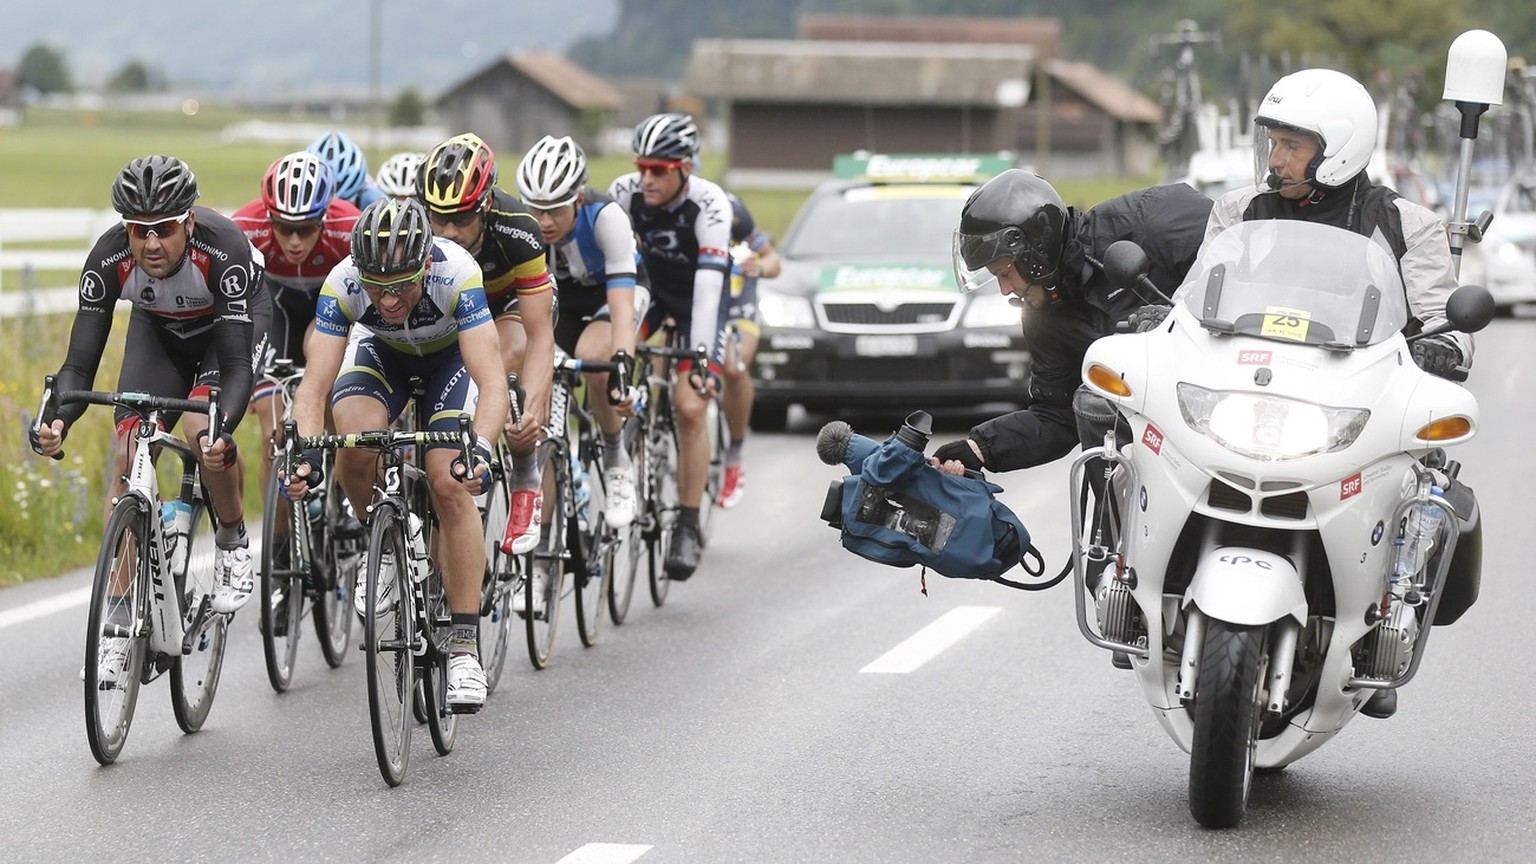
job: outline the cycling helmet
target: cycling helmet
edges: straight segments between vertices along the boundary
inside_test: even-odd
[[[551,209],[573,203],[583,188],[588,176],[586,157],[582,149],[569,137],[556,138],[546,135],[529,150],[519,165],[516,180],[520,196],[525,202],[543,209]]]
[[[1287,75],[1276,82],[1260,104],[1254,118],[1256,128],[1254,133],[1256,186],[1265,191],[1272,143],[1266,133],[1269,128],[1285,129],[1313,135],[1321,144],[1318,155],[1307,168],[1306,181],[1325,188],[1340,187],[1365,170],[1375,145],[1377,130],[1377,110],[1374,101],[1363,86],[1348,75],[1330,69],[1306,69]]]
[[[113,185],[111,195],[113,207],[123,217],[137,217],[180,214],[189,211],[199,195],[196,177],[185,162],[175,157],[153,155],[133,160],[123,168]]]
[[[636,156],[643,158],[674,161],[691,160],[700,151],[699,130],[692,116],[679,113],[664,113],[650,116],[635,128],[632,144]]]
[[[270,218],[292,222],[315,220],[323,217],[332,200],[333,190],[332,172],[329,165],[317,155],[308,151],[299,151],[281,157],[270,166],[262,182],[261,197]]]
[[[432,243],[432,235],[427,214],[421,203],[415,200],[386,198],[370,204],[363,210],[354,226],[351,237],[351,254],[357,270],[371,274],[392,275],[409,274],[419,270],[427,259]]]
[[[419,170],[417,181],[418,194],[432,212],[448,214],[474,210],[492,195],[497,179],[497,168],[493,151],[480,137],[472,133],[462,133],[441,143],[432,150]]]
[[[419,169],[427,157],[425,153],[408,151],[394,154],[385,160],[377,171],[376,182],[380,190],[389,196],[404,197],[415,196],[417,189],[417,178]]]
[[[987,181],[970,195],[962,210],[959,228],[955,231],[953,251],[957,281],[963,291],[972,292],[990,284],[995,279],[986,266],[1000,258],[1008,257],[1027,282],[1047,288],[1052,300],[1058,299],[1057,291],[1065,242],[1067,208],[1054,188],[1038,175],[1019,169],[1009,169]]]
[[[332,170],[335,197],[355,201],[364,188],[368,173],[367,159],[361,150],[350,138],[340,131],[332,131],[319,137],[306,148],[310,152],[317,154],[329,164]]]

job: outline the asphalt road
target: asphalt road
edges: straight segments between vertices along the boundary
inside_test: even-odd
[[[1035,595],[930,575],[924,597],[916,571],[887,569],[848,555],[817,517],[825,485],[840,472],[816,461],[812,438],[823,417],[805,418],[787,434],[751,438],[747,498],[723,516],[699,573],[655,610],[639,588],[630,620],[583,650],[567,607],[552,668],[536,673],[517,652],[487,710],[462,722],[455,752],[438,758],[419,728],[409,778],[395,790],[382,784],[372,755],[361,654],[330,671],[307,633],[293,690],[279,696],[267,685],[253,611],[239,614],[217,700],[203,732],[182,736],[170,714],[167,679],[144,688],[129,741],[117,765],[98,768],[85,742],[80,681],[87,575],[77,573],[0,592],[0,857],[7,861],[416,861],[617,862],[1366,861],[1396,862],[1529,861],[1536,852],[1535,671],[1522,651],[1536,615],[1527,560],[1532,471],[1533,321],[1499,321],[1480,338],[1473,388],[1483,402],[1483,432],[1459,453],[1483,506],[1486,536],[1482,601],[1454,627],[1437,629],[1422,668],[1391,720],[1356,719],[1336,740],[1279,774],[1257,777],[1245,822],[1226,833],[1200,830],[1186,812],[1187,757],[1162,733],[1129,676],[1078,635],[1067,587]],[[999,478],[1053,570],[1067,554],[1065,463]],[[859,430],[883,438],[893,421],[854,418]]]

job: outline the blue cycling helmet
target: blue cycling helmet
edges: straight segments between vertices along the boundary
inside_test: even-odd
[[[333,198],[332,168],[318,155],[308,151],[300,151],[282,156],[269,167],[262,184],[261,196],[270,218],[291,222],[309,221],[324,217]]]
[[[340,131],[334,131],[321,135],[305,149],[322,157],[331,166],[335,187],[335,197],[354,202],[363,190],[368,174],[368,167],[366,157],[361,150],[350,138]]]

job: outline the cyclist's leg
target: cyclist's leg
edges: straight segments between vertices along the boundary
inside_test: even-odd
[[[742,450],[748,430],[755,394],[750,372],[751,364],[758,348],[760,333],[755,321],[749,317],[739,317],[732,320],[733,338],[728,341],[723,376],[724,389],[721,398],[721,408],[725,415],[729,440],[725,444],[725,475],[719,503],[723,506],[732,506],[738,502],[744,489]]]
[[[330,405],[337,434],[349,434],[386,428],[404,409],[410,395],[405,385],[396,386],[391,382],[404,382],[410,376],[397,353],[371,335],[350,341],[340,373],[331,388]],[[335,471],[337,480],[359,518],[365,518],[372,500],[377,454],[365,449],[343,448],[336,451]]]
[[[676,527],[665,564],[669,577],[679,581],[689,577],[697,566],[702,543],[699,531],[699,512],[706,484],[710,458],[710,443],[707,425],[707,398],[698,392],[685,374],[680,374],[673,388],[673,400],[677,421],[679,456],[677,472],[679,510]]]
[[[314,299],[305,294],[280,288],[272,292],[272,313],[270,337],[273,359],[291,359],[298,368],[304,366],[304,353],[303,346],[307,323],[313,323]],[[260,440],[266,446],[276,441],[276,430],[286,410],[286,400],[281,387],[258,378],[252,392],[248,413],[255,415],[260,425]],[[260,487],[264,492],[269,489],[271,466],[269,458],[258,459]],[[277,516],[286,517],[286,501],[278,501]],[[266,363],[253,369],[255,376],[264,374]],[[286,518],[279,521],[284,530],[278,533],[286,533]]]

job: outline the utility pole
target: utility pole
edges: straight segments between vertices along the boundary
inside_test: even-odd
[[[382,105],[381,107],[381,78],[382,0],[370,0],[369,83],[370,122],[370,146],[376,150],[381,147]]]

